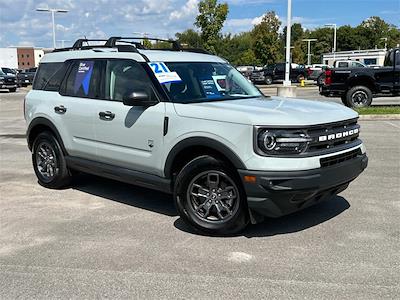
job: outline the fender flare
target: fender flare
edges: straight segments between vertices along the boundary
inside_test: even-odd
[[[175,159],[180,152],[190,147],[195,146],[204,146],[220,153],[226,157],[237,169],[246,169],[245,165],[236,153],[233,152],[229,147],[222,143],[211,138],[205,137],[191,137],[180,141],[172,148],[167,157],[165,164],[164,170],[164,174],[168,179],[170,176],[171,170]]]
[[[42,125],[43,126],[49,127],[51,130],[55,135],[58,141],[59,142],[63,152],[67,155],[67,152],[60,134],[59,133],[58,129],[56,127],[51,121],[46,118],[42,117],[37,117],[32,120],[29,125],[26,134],[27,141],[29,150],[32,150],[32,143],[30,143],[30,138],[32,130],[38,126]]]

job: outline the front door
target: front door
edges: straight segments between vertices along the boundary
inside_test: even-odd
[[[96,114],[94,118],[95,138],[97,151],[95,160],[108,164],[156,175],[162,176],[161,162],[163,143],[163,134],[165,111],[165,105],[162,101],[156,105],[148,107],[126,106],[122,101],[124,97],[136,91],[146,92],[152,98],[158,98],[150,79],[141,65],[133,60],[126,59],[106,60],[103,84],[104,88],[104,100],[95,100]]]

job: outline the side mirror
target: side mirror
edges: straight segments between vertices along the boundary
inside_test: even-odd
[[[158,103],[159,102],[150,99],[150,97],[146,91],[135,91],[123,97],[123,104],[129,106],[136,106],[147,107],[152,106]]]

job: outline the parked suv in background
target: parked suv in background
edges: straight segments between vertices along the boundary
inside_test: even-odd
[[[358,114],[338,104],[265,96],[225,60],[198,50],[182,49],[177,42],[171,42],[173,47],[168,50],[147,50],[138,42],[125,43],[129,38],[112,37],[102,46],[82,46],[83,41],[77,41],[73,47],[44,55],[31,91],[26,95],[25,110],[28,146],[32,153],[33,167],[40,184],[49,188],[59,188],[67,186],[76,170],[110,178],[173,194],[176,206],[182,219],[197,229],[212,234],[230,234],[240,231],[250,222],[254,223],[262,220],[263,216],[277,217],[294,212],[329,198],[344,190],[367,166],[366,151],[359,137]]]
[[[27,86],[32,84],[37,70],[37,68],[29,68],[31,69],[22,70],[22,71],[18,73],[17,77],[18,77],[19,84],[24,87],[28,87]]]
[[[0,68],[0,89],[8,89],[10,93],[11,92],[15,92],[17,88],[17,81],[16,76],[11,72],[7,70],[12,70],[8,68]],[[6,72],[2,71],[5,70]]]
[[[280,80],[284,80],[285,76],[286,64],[284,63],[278,63],[276,64],[268,65],[263,69],[259,71],[253,71],[251,75],[251,81],[254,83],[264,83],[269,85],[276,81]],[[290,81],[300,82],[303,80],[307,79],[308,74],[307,69],[303,68],[293,68],[291,65],[290,74]]]

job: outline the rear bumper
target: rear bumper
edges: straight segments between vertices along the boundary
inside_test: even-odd
[[[328,199],[346,189],[350,182],[354,180],[368,166],[368,159],[366,154],[359,154],[358,156],[350,160],[342,162],[332,166],[317,169],[302,171],[280,172],[267,172],[259,171],[239,170],[247,196],[248,205],[249,209],[267,217],[278,217],[292,213],[319,202]],[[256,181],[253,183],[244,182],[244,176],[256,176]]]
[[[339,96],[339,97],[345,94],[346,91],[342,89],[336,89],[331,86],[329,86],[321,85],[319,88],[319,93],[324,96],[329,97]]]

